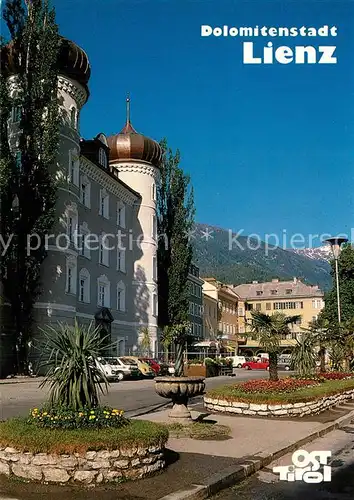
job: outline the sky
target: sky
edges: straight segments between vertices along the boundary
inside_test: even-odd
[[[353,225],[354,123],[354,2],[331,0],[283,1],[189,0],[54,0],[61,34],[73,40],[85,49],[91,62],[90,98],[81,115],[81,135],[88,139],[102,132],[108,135],[119,132],[125,123],[125,99],[128,92],[131,98],[131,119],[136,130],[157,140],[166,137],[170,146],[181,151],[181,167],[190,174],[195,194],[196,218],[198,222],[262,236],[273,233],[284,238],[296,234],[350,234]],[[253,42],[258,56],[270,40],[275,47],[286,45],[293,48],[297,45],[336,45],[337,64],[243,65],[243,44],[246,40]],[[338,36],[326,38],[292,37],[264,37],[252,38],[200,36],[202,24],[213,26],[319,27],[323,25],[337,26]],[[314,237],[313,245],[321,243]]]

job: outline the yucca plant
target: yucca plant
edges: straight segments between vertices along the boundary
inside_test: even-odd
[[[291,355],[291,362],[292,366],[296,369],[297,373],[301,376],[313,375],[315,373],[317,356],[314,350],[317,344],[317,337],[309,331],[305,331],[298,340],[296,338],[296,345],[295,345]]]
[[[49,386],[49,405],[54,406],[60,406],[70,408],[76,411],[83,408],[93,408],[99,405],[99,393],[107,392],[108,382],[105,376],[97,367],[96,362],[106,347],[107,338],[102,338],[100,328],[94,328],[92,323],[88,326],[80,326],[76,320],[74,326],[60,323],[58,329],[50,326],[43,330],[45,338],[43,349],[47,359],[42,365],[48,369],[45,378],[40,387]]]

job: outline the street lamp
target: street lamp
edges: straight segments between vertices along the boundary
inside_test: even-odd
[[[340,305],[339,282],[338,261],[341,250],[341,245],[349,241],[348,239],[343,237],[334,237],[324,240],[330,244],[335,262],[335,270],[336,282],[337,298],[338,320],[339,326],[341,322],[341,309]]]

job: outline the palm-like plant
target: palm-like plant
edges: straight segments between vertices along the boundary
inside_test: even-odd
[[[300,376],[306,376],[314,374],[316,368],[316,364],[317,356],[315,352],[315,348],[318,343],[317,337],[313,335],[311,331],[305,331],[298,340],[296,338],[296,345],[293,350],[291,356],[291,362],[292,366],[296,367],[296,370]]]
[[[49,405],[54,406],[64,406],[73,410],[78,410],[85,407],[92,408],[99,405],[99,392],[103,393],[109,386],[106,378],[97,367],[96,362],[106,347],[107,339],[102,337],[100,328],[94,328],[92,323],[87,327],[81,327],[76,320],[74,326],[60,324],[58,329],[49,326],[43,331],[46,341],[42,348],[48,360],[42,365],[48,368],[45,378],[40,387],[48,384],[50,388],[49,397]]]
[[[257,338],[261,347],[269,354],[269,378],[273,381],[277,381],[278,377],[277,358],[279,351],[281,336],[290,333],[289,325],[294,324],[302,317],[298,315],[290,316],[278,312],[270,315],[257,311],[255,311],[251,313],[252,315],[251,326],[253,335]]]

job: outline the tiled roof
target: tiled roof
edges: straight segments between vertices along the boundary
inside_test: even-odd
[[[323,297],[323,293],[318,286],[314,286],[305,284],[299,280],[295,280],[289,281],[282,281],[274,280],[271,282],[262,283],[254,282],[250,284],[243,284],[231,287],[237,295],[243,299],[254,299],[259,300],[280,298],[285,299],[289,299],[292,297]]]

